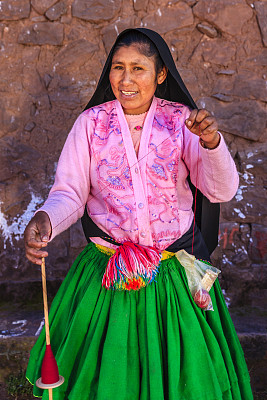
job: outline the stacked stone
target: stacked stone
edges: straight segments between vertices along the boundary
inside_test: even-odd
[[[222,270],[221,279],[232,306],[240,304],[260,306],[262,301],[261,294],[266,276],[266,239],[267,233],[264,189],[266,137],[266,121],[267,1],[223,0],[8,0],[1,0],[0,5],[0,48],[1,52],[0,87],[1,92],[0,103],[0,228],[1,232],[0,251],[1,266],[0,285],[3,296],[25,296],[26,287],[34,294],[32,281],[39,280],[39,270],[28,262],[24,256],[22,233],[33,212],[45,199],[53,182],[56,163],[69,130],[95,89],[106,55],[119,32],[128,27],[142,26],[157,30],[167,41],[183,78],[199,107],[207,107],[218,118],[220,129],[225,136],[240,173],[240,188],[232,201],[222,206],[219,247],[213,254],[214,263]],[[50,246],[48,279],[62,281],[74,256],[85,245],[79,225],[75,225],[68,231],[58,236]]]

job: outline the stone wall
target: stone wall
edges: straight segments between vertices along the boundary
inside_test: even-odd
[[[267,8],[267,2],[254,0],[87,0],[1,0],[0,5],[0,50],[1,57],[0,80],[0,155],[0,224],[1,230],[0,255],[1,265],[0,276],[1,298],[14,300],[34,296],[34,282],[40,281],[40,270],[25,259],[22,236],[25,227],[32,214],[45,199],[52,184],[58,158],[69,130],[95,89],[106,55],[118,33],[128,27],[144,26],[157,30],[167,41],[183,78],[198,106],[208,108],[218,117],[220,129],[224,134],[240,175],[240,187],[234,199],[221,207],[220,243],[213,255],[214,262],[222,271],[220,278],[228,301],[233,305],[261,306],[266,278],[266,242],[267,238],[265,181],[266,119]],[[84,245],[79,223],[55,239],[49,246],[50,255],[47,269],[48,279],[51,283],[60,282],[65,275],[73,258]]]

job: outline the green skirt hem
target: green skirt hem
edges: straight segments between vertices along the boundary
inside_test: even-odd
[[[42,395],[38,395],[40,396],[34,394],[33,392],[33,396],[37,398],[42,398]],[[34,386],[34,384],[30,381],[28,377],[26,375],[26,378],[31,385]]]

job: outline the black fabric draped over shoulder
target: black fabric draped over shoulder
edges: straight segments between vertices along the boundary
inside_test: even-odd
[[[118,37],[110,51],[105,64],[96,89],[93,95],[84,110],[115,99],[115,97],[111,90],[107,90],[109,87],[109,75],[114,49],[119,39],[126,33],[133,30],[139,31],[150,39],[156,47],[165,65],[168,69],[164,93],[160,97],[170,101],[178,102],[188,106],[189,108],[193,109],[197,107],[180,76],[168,46],[163,38],[156,32],[146,28],[138,28],[134,29],[125,29]],[[220,207],[218,203],[211,203],[198,189],[196,204],[196,222],[201,232],[210,254],[214,250],[218,243],[218,237],[219,217]],[[89,217],[85,206],[85,212],[82,218],[82,225],[86,238],[93,237],[107,237],[107,234],[102,231]],[[192,184],[189,178],[189,182],[192,192],[195,193],[195,188]]]

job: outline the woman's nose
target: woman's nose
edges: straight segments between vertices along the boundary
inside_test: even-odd
[[[130,71],[126,70],[124,70],[121,81],[122,81],[123,84],[127,84],[132,83],[132,75]]]

